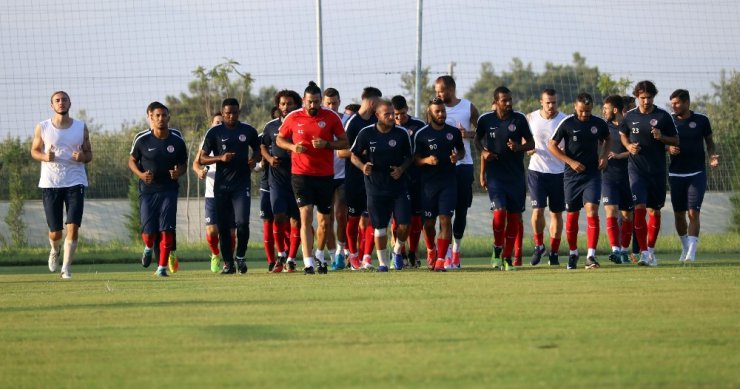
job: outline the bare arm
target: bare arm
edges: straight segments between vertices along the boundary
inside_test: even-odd
[[[78,162],[85,163],[89,163],[92,159],[92,154],[91,145],[89,137],[89,131],[86,124],[83,131],[83,142],[80,146],[80,150],[75,150],[72,154],[72,159]]]
[[[705,136],[706,149],[709,156],[710,160],[709,159],[710,168],[715,168],[719,166],[719,156],[716,152],[715,144],[713,140],[712,133]]]
[[[548,149],[555,157],[569,166],[578,173],[585,171],[585,166],[579,162],[572,159],[565,154],[565,152],[558,147],[558,142],[552,139],[548,141]]]
[[[196,156],[193,160],[192,166],[192,170],[195,172],[199,179],[204,179],[208,170],[200,163],[200,157],[202,153],[202,149],[197,151]]]
[[[48,154],[44,152],[44,143],[41,136],[41,126],[37,125],[34,130],[34,137],[32,143],[31,150],[31,154],[32,158],[38,161],[43,162],[49,162],[54,160],[54,154],[51,150]]]

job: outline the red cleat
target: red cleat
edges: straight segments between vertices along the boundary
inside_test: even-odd
[[[361,267],[361,263],[358,255],[356,254],[350,254],[349,258],[349,262],[352,270],[359,270]]]
[[[434,270],[435,264],[437,259],[436,256],[436,250],[437,249],[429,251],[428,249],[427,262],[429,270]]]
[[[522,265],[522,258],[515,258],[513,261],[513,266],[517,267],[521,267]]]
[[[437,272],[444,272],[446,271],[445,266],[445,262],[447,262],[443,259],[437,259],[434,267],[433,270]]]

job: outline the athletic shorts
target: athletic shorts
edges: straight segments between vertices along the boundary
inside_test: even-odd
[[[440,215],[453,216],[457,201],[457,185],[450,184],[448,185],[441,185],[436,183],[428,185],[423,185],[421,201],[422,207],[422,214],[424,219],[433,219]]]
[[[357,185],[345,185],[345,197],[349,216],[362,216],[363,214],[367,214],[367,196],[364,183],[364,181]]]
[[[333,176],[320,176],[292,175],[292,185],[298,207],[302,207],[308,205],[314,205],[319,213],[328,214],[332,212],[333,204]]]
[[[601,173],[598,171],[589,175],[583,174],[564,176],[564,191],[566,203],[566,211],[571,212],[580,211],[586,203],[600,204],[601,195]]]
[[[405,190],[394,196],[374,195],[368,195],[368,201],[367,206],[368,212],[372,226],[376,229],[387,228],[392,216],[397,224],[406,225],[410,224],[411,212],[411,206],[409,194]]]
[[[287,187],[283,185],[273,185],[267,194],[268,200],[268,208],[271,207],[271,210],[269,220],[274,215],[284,214],[293,219],[299,219],[300,215],[292,187]]]
[[[271,203],[272,191],[270,190],[266,191],[260,188],[260,218],[263,220],[272,220],[274,217],[274,215]]]
[[[64,225],[63,214],[66,207],[66,224],[73,224],[81,227],[81,223],[84,207],[85,186],[81,185],[74,185],[76,186],[61,188],[42,188],[42,200],[47,223],[50,232],[61,231]]]
[[[509,212],[514,213],[521,213],[525,211],[526,187],[523,176],[521,180],[507,181],[500,180],[493,178],[487,178],[487,190],[491,204],[491,209],[505,209]]]
[[[690,209],[700,211],[707,185],[707,181],[706,172],[702,172],[693,176],[683,177],[669,176],[670,189],[672,205],[674,212],[684,212]]]
[[[345,180],[344,178],[334,178],[333,181],[334,192],[341,188],[342,190],[343,191]]]
[[[216,203],[214,197],[205,197],[205,205],[204,209],[205,213],[205,225],[218,225],[218,220],[216,210]]]
[[[409,185],[408,190],[410,196],[411,206],[412,215],[422,215],[422,199],[421,201],[422,193],[422,184],[418,181],[410,181]]]
[[[176,227],[177,204],[178,190],[165,191],[150,193],[142,193],[139,195],[140,207],[140,218],[142,233],[147,234],[153,234],[162,231],[174,231]]]
[[[544,173],[531,170],[528,170],[527,179],[532,208],[537,209],[542,209],[549,206],[550,212],[557,213],[563,212],[565,208],[564,182],[564,173]]]
[[[464,208],[468,208],[472,205],[473,193],[472,187],[474,176],[473,164],[462,164],[456,166],[457,192],[457,202],[456,209]]]
[[[665,205],[666,191],[666,177],[665,173],[661,173],[654,175],[649,175],[642,172],[630,165],[628,165],[629,179],[633,202],[635,205],[644,204],[647,208],[660,210]]]
[[[619,211],[632,211],[634,208],[634,204],[632,198],[632,194],[630,190],[629,181],[627,177],[619,182],[602,176],[602,184],[601,188],[602,196],[601,201],[606,207],[607,205],[618,206]]]
[[[218,224],[219,231],[227,231],[235,227],[237,228],[249,225],[251,196],[249,185],[244,185],[240,187],[228,190],[221,190],[214,193],[214,197],[216,205]]]

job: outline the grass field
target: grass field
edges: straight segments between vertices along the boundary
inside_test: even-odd
[[[468,260],[463,271],[441,274],[418,270],[381,274],[344,271],[327,275],[266,274],[264,262],[252,262],[247,276],[219,276],[206,271],[206,263],[182,263],[182,270],[168,279],[154,279],[151,271],[132,264],[81,264],[74,267],[74,280],[64,282],[41,266],[0,267],[0,380],[4,387],[479,387],[739,387],[740,383],[740,264],[737,255],[717,255],[686,268],[666,259],[656,268],[606,264],[596,271],[525,267],[513,272],[491,272],[485,259]]]

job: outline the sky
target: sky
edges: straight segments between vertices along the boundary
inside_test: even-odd
[[[229,58],[240,62],[239,70],[252,74],[255,89],[272,86],[302,91],[309,80],[317,79],[315,0],[286,0],[278,2],[227,0],[212,3],[195,0],[66,0],[9,0],[0,13],[0,138],[31,136],[34,125],[50,116],[49,97],[53,90],[67,90],[71,96],[73,116],[81,109],[105,130],[120,130],[122,123],[143,119],[146,106],[152,101],[186,92],[196,66],[209,68]],[[491,62],[497,71],[506,70],[513,56],[541,71],[546,63],[569,64],[576,50],[586,58],[588,64],[619,78],[655,80],[660,92],[655,103],[665,104],[672,89],[687,88],[695,95],[710,93],[722,70],[737,70],[740,65],[740,1],[620,1],[609,4],[599,1],[552,2],[532,1],[423,1],[423,6],[422,66],[429,67],[433,77],[446,73],[451,61],[461,97],[477,79],[482,62]],[[388,97],[402,92],[400,75],[413,69],[416,63],[416,0],[339,1],[323,0],[324,85],[339,88],[344,105],[357,100],[363,86],[378,86]]]

